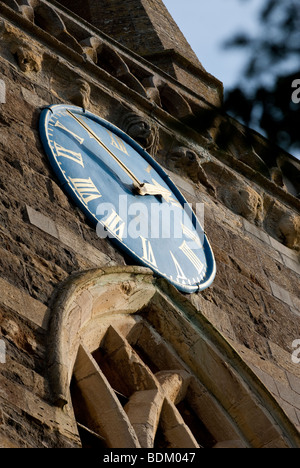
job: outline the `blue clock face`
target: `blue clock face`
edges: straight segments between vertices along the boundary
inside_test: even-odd
[[[183,292],[191,293],[206,288],[212,283],[216,271],[213,253],[205,234],[191,208],[168,176],[150,155],[143,150],[135,141],[115,126],[89,112],[74,106],[55,105],[43,110],[40,121],[40,134],[46,152],[57,177],[66,192],[81,209],[95,226],[99,237],[108,237],[121,249],[138,263],[151,268],[157,274],[165,278]]]

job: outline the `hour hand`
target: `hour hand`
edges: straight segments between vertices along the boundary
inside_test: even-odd
[[[153,179],[152,180],[153,184],[148,183],[144,183],[139,186],[136,186],[136,192],[140,195],[144,196],[147,195],[160,196],[167,202],[171,202],[172,200],[172,194],[170,191],[159,184]]]

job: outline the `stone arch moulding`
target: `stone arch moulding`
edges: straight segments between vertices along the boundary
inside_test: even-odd
[[[263,384],[226,340],[201,313],[191,303],[188,299],[165,281],[154,277],[151,271],[146,268],[129,266],[91,270],[73,275],[60,286],[53,301],[48,344],[48,371],[54,404],[62,409],[66,405],[72,405],[70,387],[74,366],[78,355],[83,347],[91,353],[98,349],[107,329],[118,322],[122,323],[121,328],[125,338],[131,327],[144,320],[158,336],[162,337],[178,358],[172,369],[178,369],[178,362],[181,362],[181,372],[188,372],[195,385],[192,390],[194,404],[199,417],[206,426],[211,424],[216,426],[207,428],[217,441],[217,445],[226,446],[229,439],[222,435],[226,430],[216,425],[228,426],[228,433],[236,435],[239,446],[258,448],[287,448],[300,447],[300,440],[298,432],[274,398]],[[231,439],[229,445],[234,446],[237,440]],[[159,355],[157,346],[154,354]],[[158,370],[166,372],[166,367]]]

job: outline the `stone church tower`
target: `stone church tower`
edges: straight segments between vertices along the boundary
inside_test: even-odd
[[[300,447],[300,264],[300,162],[222,112],[223,84],[204,70],[161,0],[0,0],[0,239],[0,447],[48,447],[170,448],[223,447],[285,448]],[[140,144],[164,169],[189,203],[205,205],[204,227],[216,259],[217,273],[211,286],[194,294],[182,293],[164,279],[125,254],[107,239],[100,239],[88,219],[66,193],[49,162],[39,134],[40,111],[54,104],[76,105],[112,123]]]

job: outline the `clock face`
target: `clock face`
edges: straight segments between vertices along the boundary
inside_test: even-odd
[[[206,288],[212,283],[216,271],[214,258],[211,248],[204,232],[192,210],[169,177],[149,154],[144,151],[135,141],[115,126],[89,112],[74,106],[55,105],[43,110],[40,121],[40,133],[43,144],[52,166],[63,188],[96,227],[98,237],[108,237],[121,249],[138,263],[151,268],[156,273],[165,278],[180,290],[189,293]]]

